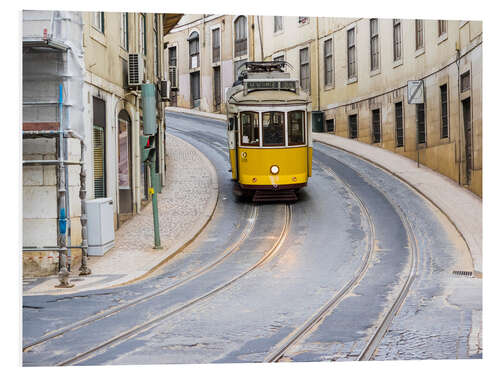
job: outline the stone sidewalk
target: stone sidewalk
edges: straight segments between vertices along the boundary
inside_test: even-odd
[[[405,157],[384,149],[350,139],[326,133],[313,133],[313,140],[327,144],[354,154],[380,167],[404,181],[415,189],[435,205],[446,216],[462,236],[469,247],[475,272],[478,276],[482,275],[482,200],[477,196],[447,177],[434,171],[423,165],[417,168],[417,163]],[[225,121],[226,116],[219,114],[213,114],[189,109],[168,107],[166,111],[178,112],[212,118]]]
[[[215,169],[209,160],[199,151],[188,143],[167,133],[166,140],[166,183],[158,197],[158,203],[161,243],[164,249],[158,250],[152,248],[154,242],[152,204],[150,203],[139,213],[124,223],[115,234],[115,246],[102,257],[89,257],[89,264],[92,274],[86,277],[78,276],[78,266],[73,270],[70,281],[75,287],[67,289],[54,288],[58,283],[57,276],[38,278],[24,278],[23,283],[23,295],[50,294],[67,294],[86,290],[107,288],[135,281],[144,278],[183,249],[206,225],[214,212],[218,196],[218,183]]]

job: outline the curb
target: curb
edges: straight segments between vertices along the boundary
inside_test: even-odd
[[[464,242],[466,246],[470,256],[473,266],[474,276],[482,279],[482,271],[476,270],[476,263],[472,254],[471,247],[469,242],[466,237],[454,221],[445,210],[438,205],[435,200],[430,197],[420,189],[414,185],[404,177],[391,170],[377,162],[357,153],[353,151],[337,145],[333,145],[321,140],[315,139],[313,134],[313,141],[341,150],[357,157],[383,170],[397,178],[403,182],[410,187],[427,200],[444,215],[455,229]],[[481,267],[482,270],[482,264]]]
[[[158,263],[153,264],[150,269],[141,275],[131,280],[110,286],[110,288],[114,288],[131,284],[147,278],[156,271],[181,252],[198,237],[208,224],[213,217],[217,204],[219,196],[218,180],[215,168],[208,158],[204,154],[189,143],[169,133],[169,136],[174,137],[180,142],[185,144],[186,148],[191,148],[198,153],[209,172],[211,184],[210,191],[210,195],[205,212],[201,214],[199,218],[188,233],[175,242],[171,249],[175,249]]]
[[[166,107],[164,112],[179,113],[186,114],[195,116],[204,117],[210,118],[215,120],[226,121],[227,118],[225,114],[215,114],[196,110],[180,108],[181,107]]]
[[[100,285],[91,285],[76,289],[71,288],[67,289],[58,289],[56,293],[53,291],[43,291],[32,293],[30,291],[22,292],[22,296],[32,296],[49,294],[60,295],[71,294],[94,290],[110,289],[132,284],[145,279],[149,277],[173,258],[180,253],[202,233],[214,215],[219,197],[219,187],[217,174],[214,166],[204,154],[189,143],[169,133],[168,135],[174,137],[187,148],[191,148],[200,156],[201,160],[209,174],[210,185],[209,189],[210,195],[205,210],[191,227],[192,229],[175,241],[163,258],[158,260],[152,261],[152,263],[143,267],[147,269],[140,274],[134,273],[126,275],[133,277],[126,281],[126,277]],[[51,276],[56,282],[58,276]]]

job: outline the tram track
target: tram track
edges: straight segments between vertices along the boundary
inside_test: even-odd
[[[82,353],[80,353],[56,364],[56,366],[63,366],[76,364],[97,354],[109,347],[122,343],[147,330],[159,324],[166,319],[182,311],[184,311],[196,304],[202,302],[233,285],[239,280],[265,263],[273,257],[278,252],[288,235],[290,229],[292,218],[292,210],[290,204],[284,204],[284,211],[285,220],[281,231],[277,239],[258,261],[249,268],[235,277],[204,294],[191,300],[172,310],[168,311],[117,335],[112,338],[105,341]]]
[[[220,256],[211,263],[197,269],[189,276],[170,286],[138,298],[121,305],[102,311],[87,318],[80,320],[69,325],[49,332],[36,340],[29,343],[23,346],[23,352],[27,352],[35,347],[62,336],[70,332],[84,327],[88,325],[117,314],[129,308],[148,301],[154,298],[165,294],[203,275],[217,266],[238,250],[254,229],[257,220],[259,208],[258,205],[252,204],[250,214],[246,219],[246,224],[237,240],[230,246],[225,249]],[[223,153],[217,147],[211,146],[216,152]],[[205,142],[210,146],[209,142]]]
[[[333,312],[340,302],[352,292],[364,277],[371,262],[375,248],[375,230],[373,222],[365,205],[356,193],[351,189],[350,185],[339,176],[330,168],[323,163],[313,159],[313,163],[317,165],[327,174],[341,182],[345,185],[350,193],[359,204],[370,225],[370,251],[366,254],[360,267],[355,274],[334,297],[324,304],[318,311],[280,343],[277,348],[270,353],[265,357],[264,362],[280,362],[285,356],[287,351],[316,326],[325,317]],[[377,327],[368,340],[361,353],[356,360],[361,361],[370,360],[378,347],[389,327],[393,319],[401,307],[410,290],[412,284],[416,276],[417,270],[418,250],[414,234],[410,224],[402,211],[387,195],[387,194],[366,180],[356,171],[360,177],[383,195],[399,216],[407,234],[408,242],[410,249],[410,270],[405,281],[396,298],[377,325]]]

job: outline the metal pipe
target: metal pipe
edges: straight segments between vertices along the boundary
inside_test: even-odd
[[[81,162],[77,161],[63,160],[23,160],[23,165],[74,165],[81,165]]]
[[[59,166],[57,168],[58,173],[57,177],[58,181],[58,207],[59,211],[58,213],[59,217],[58,234],[58,245],[60,249],[60,269],[58,276],[60,283],[57,287],[67,288],[72,286],[69,282],[69,272],[67,266],[66,228],[66,190],[65,185],[64,162],[63,138],[62,116],[63,104],[62,106],[63,96],[63,85],[59,84],[59,121],[60,129],[58,141]]]

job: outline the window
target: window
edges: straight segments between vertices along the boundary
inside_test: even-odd
[[[378,23],[378,19],[370,19],[370,45],[371,67],[371,71],[378,70],[379,68],[379,46]]]
[[[357,114],[353,114],[355,115],[349,115],[349,119],[348,117],[349,123],[349,138],[350,138],[354,139],[358,137],[358,129]]]
[[[172,88],[177,88],[177,56],[176,49],[178,49],[174,46],[175,47],[169,47],[168,50],[168,54],[169,78],[171,85]]]
[[[106,197],[106,157],[105,159],[106,151],[106,135],[105,137],[106,120],[105,101],[96,97],[93,97],[93,165],[94,187],[94,198],[101,198]]]
[[[264,112],[262,116],[263,146],[284,146],[285,142],[284,113],[282,112]]]
[[[214,86],[214,106],[216,111],[220,110],[221,98],[221,85],[220,70],[220,66],[216,66],[218,67],[214,67],[213,75],[214,83],[213,88]]]
[[[327,132],[335,132],[335,120],[333,119],[327,119],[326,122]]]
[[[347,49],[348,71],[348,79],[351,79],[356,78],[356,61],[355,38],[355,29],[353,28],[347,31]]]
[[[398,61],[402,59],[401,52],[401,47],[402,43],[401,34],[401,20],[399,19],[394,19],[393,22],[393,59],[394,61]]]
[[[235,22],[235,42],[234,53],[235,57],[243,56],[247,54],[247,20],[245,16],[239,16]]]
[[[302,24],[306,24],[309,23],[309,17],[301,16],[299,16],[298,19],[298,23],[302,25]]]
[[[381,135],[381,127],[380,120],[381,122],[380,115],[380,109],[376,109],[372,111],[372,142],[375,143],[380,143]]]
[[[424,47],[423,32],[423,20],[415,20],[415,28],[416,46],[416,50],[422,49]]]
[[[440,37],[447,33],[447,21],[445,20],[438,20],[438,36]]]
[[[122,13],[121,16],[121,47],[126,50],[128,51],[129,47],[128,25],[128,13]]]
[[[310,90],[310,80],[309,57],[309,52],[308,48],[304,48],[299,51],[300,57],[300,84],[302,89],[308,91]]]
[[[144,13],[140,14],[140,33],[139,38],[140,46],[140,50],[143,56],[146,56],[147,51],[146,46],[146,31],[145,33],[146,27],[146,16]]]
[[[281,16],[274,16],[274,31],[275,33],[283,30],[283,17]]]
[[[448,103],[447,84],[443,84],[445,85],[440,86],[441,100],[441,138],[448,138],[449,134],[448,129]]]
[[[191,69],[200,67],[199,66],[199,35],[195,30],[190,36],[188,40],[189,40],[189,55],[190,57],[189,62],[189,66]]]
[[[403,115],[402,102],[397,102],[399,103],[395,103],[395,116],[396,138],[396,147],[400,147],[404,146],[404,136],[403,119]]]
[[[93,12],[93,26],[98,30],[103,33],[104,33],[104,12]]]
[[[255,112],[243,112],[240,114],[241,132],[241,145],[250,146],[259,146],[259,114]]]
[[[305,145],[305,134],[304,129],[305,119],[305,115],[304,111],[292,111],[288,113],[288,145]]]
[[[416,104],[417,126],[418,144],[422,144],[426,142],[426,138],[425,119],[425,105],[423,104]]]
[[[461,75],[460,81],[461,83],[461,92],[464,92],[469,90],[470,88],[470,71],[467,71]]]
[[[333,39],[329,39],[324,42],[324,85],[327,86],[332,86],[333,84]]]
[[[220,28],[217,28],[212,30],[212,62],[215,63],[220,61]]]

